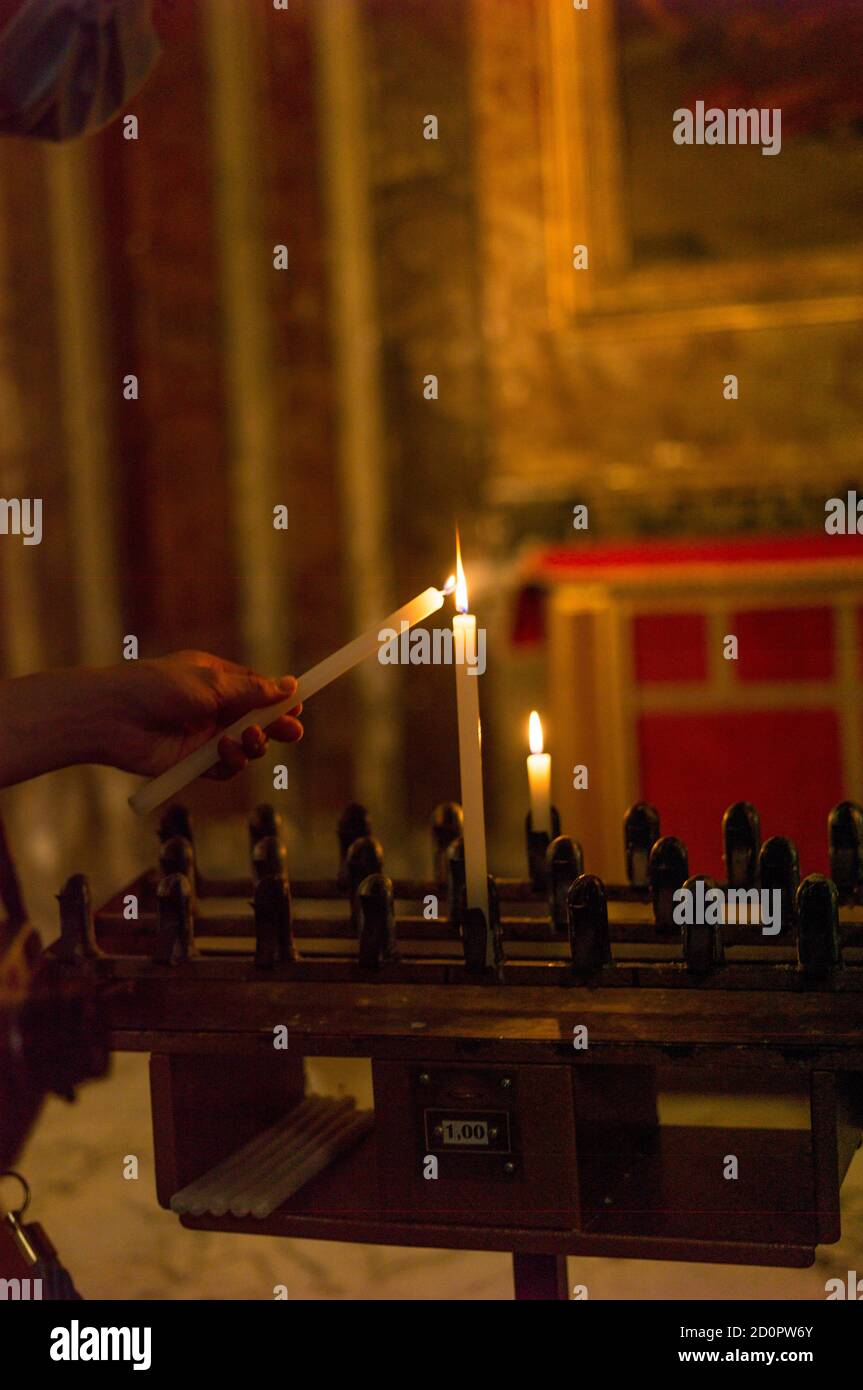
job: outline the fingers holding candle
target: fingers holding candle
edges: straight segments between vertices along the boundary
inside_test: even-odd
[[[243,716],[277,703],[294,694],[297,689],[297,678],[291,675],[276,679],[264,676],[253,669],[236,663],[221,660],[212,669],[212,681],[217,700],[219,724],[228,725]]]
[[[269,737],[284,742],[290,742],[297,741],[303,737],[303,727],[298,721],[303,709],[302,702],[293,708],[287,715],[281,715],[272,723],[266,726],[266,732]]]
[[[253,669],[237,663],[222,661],[218,675],[219,722],[224,727],[248,712],[250,718],[263,713],[267,705],[282,702],[285,695],[295,695],[298,683],[296,677],[290,675],[277,679],[262,676]],[[299,741],[304,733],[298,718],[303,706],[299,703],[264,727],[262,721],[255,721],[237,733],[225,732],[218,741],[217,750],[218,761],[203,775],[216,780],[226,780],[242,772],[249,762],[263,758],[271,738],[288,743]]]
[[[227,780],[245,769],[248,762],[260,759],[266,752],[271,738],[277,742],[290,743],[299,741],[303,736],[303,728],[297,716],[303,711],[300,703],[289,714],[281,716],[265,729],[258,724],[254,724],[243,730],[238,740],[227,734],[223,735],[218,744],[219,762],[204,775],[215,780]]]
[[[259,725],[253,725],[244,730],[240,740],[244,754],[250,760],[260,758],[266,749],[268,741],[267,735]]]
[[[215,780],[227,780],[242,771],[247,764],[247,757],[241,745],[236,741],[225,736],[220,741],[218,746],[219,762],[204,774],[209,778]]]
[[[134,794],[129,803],[138,814],[146,814],[221,761],[219,747],[225,737],[238,742],[246,729],[253,724],[265,725],[267,711],[263,704],[273,702],[274,723],[283,716],[296,717],[291,714],[299,702],[317,693],[363,660],[378,653],[382,643],[381,631],[389,628],[400,632],[402,623],[412,626],[442,608],[446,593],[435,586],[425,590],[405,605],[306,672],[287,692],[297,694],[298,700],[285,699],[279,706],[269,688],[260,708],[245,702],[229,727],[203,741]],[[287,689],[284,683],[267,682],[268,687],[278,685],[281,694]],[[235,750],[229,749],[232,760]]]

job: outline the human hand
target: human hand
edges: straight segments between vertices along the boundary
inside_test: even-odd
[[[181,651],[161,658],[125,662],[96,673],[100,687],[97,702],[99,761],[123,770],[147,776],[158,776],[247,712],[289,699],[298,686],[295,678],[269,679],[243,666],[201,651]],[[244,730],[240,740],[223,736],[218,747],[220,762],[206,775],[222,779],[235,775],[252,759],[263,757],[270,737],[287,743],[299,740],[304,732],[297,717],[303,708],[299,705],[263,729],[258,723]]]

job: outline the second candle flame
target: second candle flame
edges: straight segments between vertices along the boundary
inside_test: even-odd
[[[534,710],[529,717],[529,745],[531,754],[539,754],[543,752],[543,732],[540,717],[538,712]]]
[[[465,576],[462,564],[459,534],[457,527],[456,534],[456,569],[455,604],[458,611],[462,613],[468,613],[468,596]]]

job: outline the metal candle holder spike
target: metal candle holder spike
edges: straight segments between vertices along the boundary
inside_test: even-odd
[[[557,808],[552,805],[550,809],[551,833],[534,831],[531,812],[526,813],[525,828],[528,875],[534,890],[538,892],[545,892],[547,884],[547,869],[546,856],[549,844],[560,836],[560,818]]]
[[[396,937],[393,881],[382,873],[374,873],[367,876],[359,886],[356,896],[356,908],[359,925],[359,963],[364,969],[377,970],[389,963],[399,960]]]
[[[649,857],[652,847],[660,838],[660,816],[656,808],[648,802],[636,802],[628,809],[624,818],[624,845],[627,877],[630,884],[636,887],[646,887],[649,881],[648,872]]]
[[[252,904],[254,913],[256,941],[255,966],[261,968],[268,968],[298,959],[292,932],[292,903],[289,883],[284,875],[275,873],[260,878],[256,884]]]
[[[190,883],[192,891],[192,910],[195,911],[197,894],[197,874],[193,842],[185,836],[177,834],[161,842],[158,864],[161,876],[167,877],[173,874],[183,874]]]
[[[449,801],[438,804],[433,812],[431,828],[433,849],[433,874],[435,881],[442,884],[447,881],[448,869],[447,851],[454,842],[462,837],[464,821],[462,808],[457,802]]]
[[[460,837],[451,843],[447,851],[447,877],[449,918],[457,926],[463,945],[465,962],[470,973],[480,976],[497,977],[503,960],[502,933],[498,887],[494,876],[488,875],[489,921],[481,909],[467,907],[465,866],[463,841]]]
[[[797,918],[797,892],[800,882],[799,864],[796,846],[791,839],[781,836],[774,836],[765,841],[760,850],[758,874],[761,889],[770,891],[779,889],[781,905],[781,933],[782,937],[790,935]]]
[[[811,874],[804,879],[797,892],[797,943],[798,965],[800,971],[810,979],[822,980],[843,969],[839,928],[839,893],[835,883],[819,874]]]
[[[383,846],[373,835],[363,835],[352,843],[348,849],[344,862],[354,922],[358,935],[361,924],[358,901],[360,886],[371,876],[381,875],[383,867]]]
[[[252,850],[252,869],[254,882],[259,883],[270,876],[287,876],[287,851],[282,841],[275,835],[265,835],[254,842]]]
[[[858,804],[848,801],[841,801],[831,810],[828,819],[830,875],[837,888],[841,902],[845,903],[858,901],[863,883],[863,809]]]
[[[672,936],[678,931],[673,919],[675,891],[682,887],[689,875],[687,848],[679,838],[666,835],[657,840],[650,852],[648,863],[648,877],[653,901],[654,913],[658,933]]]
[[[583,850],[580,844],[565,836],[558,836],[549,844],[546,854],[546,873],[548,894],[549,914],[554,928],[561,933],[566,933],[569,924],[568,907],[570,889],[574,881],[583,874],[584,864]]]
[[[748,888],[755,884],[761,843],[759,812],[750,802],[741,801],[735,803],[726,810],[722,819],[723,857],[726,869],[726,876],[729,887],[739,887]]]
[[[463,922],[466,909],[466,877],[463,838],[458,836],[450,845],[446,853],[447,875],[447,895],[450,919],[457,923]]]
[[[55,954],[61,959],[68,962],[96,959],[104,955],[97,942],[94,923],[90,885],[86,876],[79,873],[71,876],[57,897],[60,907],[61,935],[54,948]]]
[[[683,926],[683,956],[688,970],[694,974],[708,974],[724,962],[723,922],[719,921],[715,923],[688,923]],[[689,877],[682,886],[695,895],[697,882],[703,883],[705,893],[711,888],[717,887],[716,881],[703,875]]]
[[[606,890],[603,881],[595,875],[581,873],[571,885],[567,897],[570,954],[575,978],[580,979],[595,975],[612,962]]]
[[[185,874],[173,873],[160,880],[157,890],[157,922],[155,962],[172,966],[179,965],[198,956],[194,938],[193,895],[192,885]]]
[[[263,803],[257,806],[248,821],[250,851],[254,852],[254,848],[260,839],[271,838],[280,839],[282,832],[282,816],[271,804]]]
[[[160,819],[158,834],[159,840],[163,843],[178,835],[194,844],[194,837],[191,817],[188,810],[183,804],[173,803],[167,807]]]
[[[349,882],[349,872],[347,862],[348,853],[355,841],[372,836],[372,824],[367,810],[361,803],[350,803],[342,814],[339,820],[337,831],[340,853],[340,863],[337,879],[338,885],[345,887]]]
[[[503,958],[503,948],[498,889],[494,876],[488,875],[489,920],[481,909],[472,907],[464,909],[459,924],[460,933],[463,943],[465,963],[469,974],[495,981],[500,981]]]

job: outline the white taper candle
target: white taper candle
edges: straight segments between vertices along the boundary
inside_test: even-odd
[[[453,618],[461,795],[467,907],[481,909],[489,923],[488,876],[485,832],[479,699],[479,677],[477,673],[477,631],[475,615],[460,610]],[[467,608],[467,592],[457,543],[456,605],[463,610]]]
[[[551,759],[548,753],[543,752],[543,736],[540,718],[537,712],[533,711],[530,716],[529,725],[529,739],[530,753],[527,759],[530,799],[531,828],[534,833],[544,833],[550,835],[552,830],[551,809]]]

